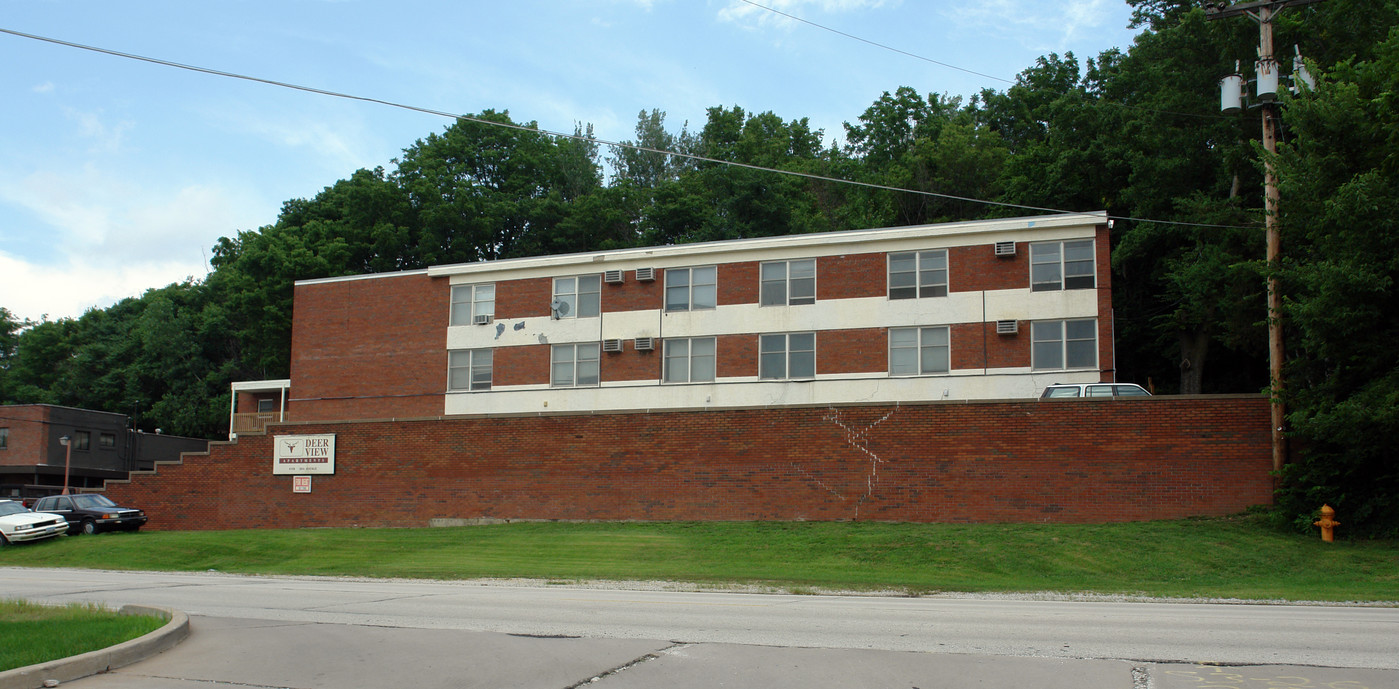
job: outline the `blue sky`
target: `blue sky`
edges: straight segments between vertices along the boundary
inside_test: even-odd
[[[174,62],[462,114],[508,109],[517,121],[536,121],[545,130],[572,132],[576,123],[591,123],[601,140],[630,140],[640,110],[666,111],[668,127],[703,126],[706,107],[738,105],[751,112],[772,111],[787,120],[806,117],[832,141],[883,92],[907,85],[919,91],[963,95],[1009,85],[855,41],[737,0],[512,0],[501,2],[418,0],[0,0],[0,28]],[[451,122],[441,117],[212,76],[0,34],[0,233],[0,305],[27,319],[71,317],[149,289],[207,273],[211,247],[220,238],[273,223],[284,200],[309,197],[360,168],[389,167],[406,146]],[[1009,80],[1043,54],[1072,51],[1082,60],[1131,43],[1130,8],[1123,0],[769,0],[760,4],[934,61]]]

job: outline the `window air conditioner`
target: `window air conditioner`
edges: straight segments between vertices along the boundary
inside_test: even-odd
[[[639,351],[647,351],[655,349],[655,338],[647,337],[639,337],[634,339],[634,348]]]
[[[994,246],[994,256],[1014,256],[1016,253],[1016,246],[1014,241],[1007,241],[1005,242],[996,242]]]
[[[635,271],[635,277],[637,281],[654,281],[655,277],[655,268],[637,268]]]
[[[604,339],[602,345],[602,350],[605,352],[622,352],[622,339]]]
[[[1009,335],[1018,333],[1018,321],[1014,320],[998,320],[996,323],[996,334]]]
[[[614,269],[612,270],[608,270],[604,272],[604,282],[613,284],[624,282],[624,274],[622,270],[618,269]]]
[[[485,325],[490,324],[493,320],[493,314],[478,314],[473,317],[473,324],[478,325]]]

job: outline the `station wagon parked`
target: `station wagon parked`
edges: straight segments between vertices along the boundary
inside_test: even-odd
[[[1042,394],[1040,398],[1095,397],[1133,397],[1152,396],[1149,392],[1139,385],[1127,383],[1091,383],[1089,384],[1056,384],[1048,386]]]

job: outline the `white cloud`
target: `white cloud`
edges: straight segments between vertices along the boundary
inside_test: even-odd
[[[126,133],[134,128],[134,123],[128,120],[109,125],[102,117],[101,112],[85,112],[70,108],[64,108],[64,113],[67,118],[77,124],[77,135],[94,142],[90,152],[95,154],[120,152],[123,147]]]
[[[255,225],[256,204],[249,201],[249,194],[209,185],[191,184],[172,188],[133,176],[108,173],[91,164],[71,171],[41,171],[13,178],[0,169],[0,203],[26,211],[9,221],[6,251],[0,257],[0,304],[23,317],[36,319],[47,313],[51,318],[74,317],[94,306],[105,307],[124,297],[138,296],[147,289],[206,274],[210,250],[217,238]]]
[[[31,88],[31,92],[39,94],[44,94],[53,93],[57,87],[51,82],[45,82],[45,83],[37,85]]]
[[[46,316],[51,320],[79,316],[92,307],[104,308],[123,298],[137,296],[154,287],[158,287],[202,274],[202,268],[196,263],[175,261],[135,264],[89,258],[74,259],[57,265],[40,265],[0,251],[0,294],[5,294],[3,306],[22,319],[38,320]]]
[[[946,17],[966,29],[1020,43],[1037,51],[1052,51],[1061,52],[1070,48],[1073,41],[1080,40],[1092,30],[1101,29],[1112,20],[1120,3],[1116,0],[1060,0],[1053,2],[1038,0],[982,0],[978,2],[964,2],[943,12]]]

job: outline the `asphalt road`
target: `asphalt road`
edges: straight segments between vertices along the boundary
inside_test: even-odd
[[[191,680],[187,686],[395,686],[405,670],[440,669],[413,679],[413,686],[515,686],[570,687],[589,682],[602,689],[642,686],[868,686],[891,687],[1016,686],[1132,689],[1215,686],[1399,687],[1399,608],[1043,601],[949,597],[895,598],[644,591],[417,581],[0,568],[0,595],[43,601],[157,605],[179,609],[193,616],[191,639],[172,652],[109,675],[68,684],[83,687],[167,686],[162,681]],[[280,668],[315,674],[298,681],[259,674]]]

